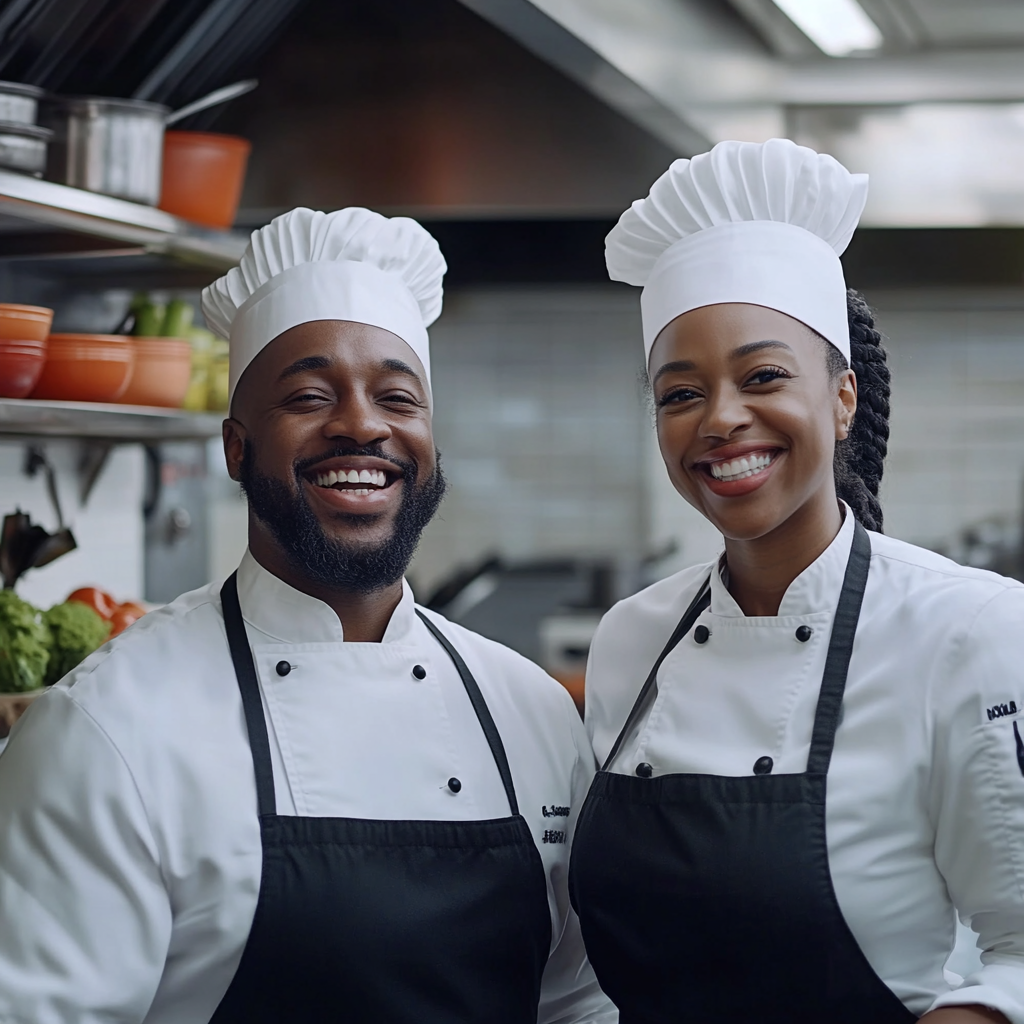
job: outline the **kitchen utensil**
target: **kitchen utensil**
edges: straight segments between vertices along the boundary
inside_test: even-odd
[[[51,562],[77,548],[77,543],[71,531],[65,526],[56,483],[56,474],[43,449],[32,445],[26,453],[25,472],[30,477],[34,477],[41,469],[45,474],[48,494],[58,522],[58,531],[53,534],[47,534],[35,551],[31,564],[33,568],[41,567]]]
[[[38,104],[45,92],[39,87],[24,84],[0,81],[0,121],[10,122],[25,125],[34,125],[37,117]]]
[[[55,133],[50,145],[45,174],[49,180],[154,206],[160,197],[164,126],[173,115],[168,107],[146,101],[95,97],[51,97],[42,102],[41,121]],[[180,118],[254,89],[256,80],[247,80],[218,90],[176,112]]]
[[[134,350],[130,337],[92,334],[53,334],[49,336],[46,360],[39,382],[30,397],[38,399],[97,402],[117,402],[129,384],[134,362]]]
[[[50,332],[54,311],[48,308],[10,303],[0,303],[0,339],[45,341]]]
[[[46,341],[24,340],[10,340],[0,338],[0,398],[26,398],[36,386],[43,369],[46,357]]]
[[[55,132],[47,158],[46,176],[49,180],[153,206],[159,197],[164,122],[170,111],[167,106],[139,101],[88,97],[53,97],[41,105],[41,120]]]
[[[160,208],[183,218],[211,227],[225,229],[233,224],[240,198],[251,144],[245,139],[229,135],[201,132],[169,131],[164,138],[163,184],[159,204]]]
[[[169,126],[194,114],[219,104],[227,102],[253,91],[258,85],[258,79],[247,79],[215,90],[203,97],[171,113],[165,120],[165,126]]]
[[[46,565],[77,547],[75,539],[60,517],[60,507],[57,498],[52,468],[42,455],[48,477],[48,490],[58,513],[59,527],[57,533],[51,534],[42,527],[32,523],[30,517],[19,509],[14,513],[5,516],[0,531],[0,571],[5,589],[13,588],[18,579],[28,570]],[[31,449],[29,458],[39,453],[37,449]]]
[[[13,122],[0,121],[0,167],[36,177],[41,177],[46,166],[47,146],[54,133],[50,129]]]
[[[127,388],[118,400],[120,404],[180,408],[187,391],[191,374],[192,349],[188,340],[162,337],[135,337],[130,340],[135,351],[134,368]]]

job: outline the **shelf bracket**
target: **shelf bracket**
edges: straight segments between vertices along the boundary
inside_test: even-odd
[[[77,467],[79,487],[79,500],[81,507],[85,507],[94,487],[107,463],[115,445],[113,441],[102,439],[88,439],[81,442],[80,453]]]

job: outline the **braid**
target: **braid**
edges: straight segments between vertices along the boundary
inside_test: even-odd
[[[848,438],[835,444],[834,472],[837,495],[850,505],[856,518],[868,529],[882,532],[883,515],[878,496],[888,446],[890,403],[890,373],[880,333],[875,329],[873,315],[862,295],[851,289],[846,293],[851,346],[851,368],[856,375],[858,387],[858,407]],[[829,344],[828,366],[831,376],[836,380],[846,368],[841,354]]]

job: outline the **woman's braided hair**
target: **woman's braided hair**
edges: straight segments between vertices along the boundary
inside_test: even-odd
[[[862,295],[850,288],[846,294],[851,347],[851,367],[857,378],[857,411],[848,437],[835,443],[834,476],[837,495],[850,506],[857,520],[867,529],[882,533],[883,515],[878,498],[890,432],[890,372],[881,334],[875,329],[873,314]],[[847,368],[842,354],[826,341],[829,376],[836,382]]]

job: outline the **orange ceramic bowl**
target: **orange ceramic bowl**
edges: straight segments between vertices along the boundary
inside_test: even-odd
[[[41,376],[30,397],[36,399],[93,402],[117,402],[129,384],[134,362],[134,349],[130,337],[92,334],[51,334],[48,340],[46,359]]]
[[[47,347],[46,340],[7,340],[0,337],[0,398],[24,398],[29,395],[37,383],[44,366]]]
[[[122,404],[179,408],[184,400],[191,376],[191,345],[188,340],[160,337],[136,337],[131,339],[135,354],[134,368],[127,388],[118,400]]]
[[[49,335],[54,313],[52,309],[34,306],[6,303],[0,303],[0,339],[15,340],[45,341]]]

